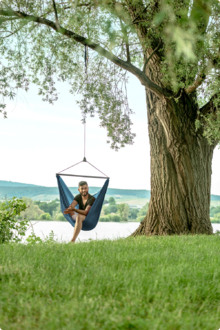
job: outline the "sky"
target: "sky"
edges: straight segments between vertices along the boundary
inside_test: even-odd
[[[55,174],[60,171],[82,160],[84,155],[83,139],[84,135],[84,128],[81,122],[81,113],[76,103],[76,96],[69,93],[69,83],[58,83],[59,99],[52,105],[43,101],[36,86],[32,85],[28,92],[20,91],[15,99],[7,103],[8,118],[4,119],[0,114],[0,133],[1,143],[0,180],[12,181],[53,187],[57,185]],[[131,115],[133,124],[132,131],[137,134],[133,145],[128,145],[116,152],[107,143],[107,133],[105,129],[100,127],[98,116],[94,118],[88,117],[86,127],[86,157],[88,161],[110,177],[109,187],[125,189],[145,189],[150,190],[150,149],[148,135],[147,114],[144,88],[136,77],[130,77],[128,85],[128,97],[130,108],[136,113]],[[219,174],[220,158],[220,150],[217,146],[214,152],[213,160],[211,194],[220,195],[220,178]],[[74,174],[91,175],[101,175],[85,162],[65,172]],[[64,177],[65,182],[70,186],[74,187],[82,178]],[[104,183],[102,179],[88,179],[88,185],[93,186],[100,186]]]

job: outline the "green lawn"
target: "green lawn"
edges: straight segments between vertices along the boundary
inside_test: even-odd
[[[169,330],[202,330],[218,330],[220,326],[220,268],[219,264],[220,238],[217,234],[210,236],[202,235],[175,236],[129,238],[112,241],[108,240],[94,241],[87,243],[76,243],[75,245],[55,243],[27,244],[29,245],[16,244],[0,245],[0,329],[5,330],[30,330],[34,329],[49,330],[135,330]]]

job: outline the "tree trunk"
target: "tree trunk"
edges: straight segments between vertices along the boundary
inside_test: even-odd
[[[213,232],[209,216],[210,200],[211,172],[211,163],[213,154],[214,146],[210,146],[202,135],[202,131],[195,131],[195,122],[198,106],[195,100],[194,96],[186,94],[182,91],[177,102],[173,99],[160,99],[151,92],[146,89],[146,95],[148,114],[148,122],[151,153],[151,197],[148,212],[144,220],[141,222],[139,228],[130,236],[145,235],[160,235],[183,234],[191,233],[196,234],[212,234]]]

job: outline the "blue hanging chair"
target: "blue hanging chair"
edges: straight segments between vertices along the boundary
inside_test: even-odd
[[[106,180],[101,190],[94,194],[92,195],[96,198],[88,214],[85,219],[82,223],[82,230],[87,231],[91,230],[95,228],[98,222],[100,215],[105,196],[108,186],[109,182],[109,178],[107,177],[89,176],[83,176],[83,177],[96,178],[106,178]],[[81,175],[63,174],[57,173],[56,176],[57,179],[60,198],[61,212],[62,210],[62,214],[66,208],[68,208],[73,201],[74,197],[69,189],[66,185],[65,183],[59,175],[74,176],[81,177]],[[70,215],[71,214],[64,214],[64,216],[69,223],[74,227],[75,226],[75,222]],[[75,208],[79,208],[79,204]],[[87,162],[84,157],[84,162],[86,161]],[[78,164],[80,163],[73,165],[74,166]],[[91,165],[94,167],[93,165],[89,163]]]

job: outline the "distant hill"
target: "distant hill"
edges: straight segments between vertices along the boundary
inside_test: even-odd
[[[0,200],[7,196],[7,198],[18,197],[23,197],[23,196],[31,198],[35,200],[53,200],[59,197],[58,187],[47,187],[34,185],[30,184],[26,184],[8,181],[0,181]],[[141,198],[150,199],[150,191],[146,190],[124,189],[108,188],[106,196],[107,199],[112,196],[118,200],[118,203],[121,199],[128,198],[138,199]],[[99,187],[89,187],[89,191],[92,195],[99,190]],[[220,196],[216,195],[211,195],[211,201],[220,201]],[[70,189],[73,195],[78,194],[78,187],[71,187]]]
[[[39,187],[39,186],[31,184],[20,183],[16,182],[8,181],[4,181],[0,180],[0,187]]]

